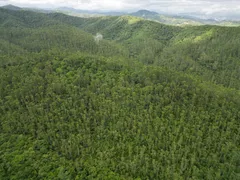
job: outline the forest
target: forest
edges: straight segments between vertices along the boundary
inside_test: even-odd
[[[5,180],[47,179],[56,180],[76,179],[125,180],[177,179],[236,180],[240,178],[240,27],[202,26],[187,26],[181,27],[166,25],[132,16],[113,16],[86,18],[74,17],[58,13],[43,13],[24,10],[13,10],[0,8],[0,179]]]

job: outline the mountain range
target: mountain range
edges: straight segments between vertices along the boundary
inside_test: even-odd
[[[143,18],[149,20],[171,25],[185,26],[188,25],[204,25],[208,24],[210,25],[231,26],[238,26],[240,25],[240,21],[236,20],[219,19],[213,18],[215,19],[211,19],[194,14],[188,14],[172,15],[164,13],[159,14],[159,13],[153,11],[145,10],[140,10],[136,12],[130,12],[132,13],[124,12],[113,12],[93,11],[77,9],[72,8],[68,7],[62,7],[55,9],[39,9],[21,8],[11,5],[7,5],[2,7],[5,8],[17,10],[23,9],[36,11],[41,12],[59,12],[74,16],[83,17],[91,17],[110,16],[114,16],[129,15]]]
[[[191,26],[168,25],[151,20],[146,20],[146,16],[159,16],[155,12],[141,11],[131,15],[127,14],[119,16],[105,16],[86,18],[68,15],[54,11],[21,9],[11,6],[0,9],[0,179],[93,179],[116,180],[165,179],[225,179],[234,180],[239,179],[240,141],[239,131],[240,117],[240,27],[225,27],[213,25]]]

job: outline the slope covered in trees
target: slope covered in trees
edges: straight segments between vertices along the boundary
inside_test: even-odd
[[[186,28],[182,33],[181,33],[176,36],[172,39],[171,46],[165,48],[161,56],[156,62],[159,65],[161,65],[177,70],[200,76],[205,80],[207,80],[213,83],[221,84],[227,87],[235,88],[240,90],[240,59],[239,61],[240,53],[240,43],[239,39],[240,27],[232,27],[224,28],[226,27],[208,26]]]
[[[51,17],[57,20],[82,29],[93,34],[99,32],[103,34],[106,39],[115,41],[121,44],[129,50],[129,56],[134,58],[146,64],[153,64],[163,66],[173,70],[181,71],[198,76],[204,80],[214,83],[220,84],[229,87],[239,89],[240,85],[239,53],[240,51],[240,27],[201,26],[197,27],[179,27],[169,26],[129,16],[82,19],[77,18],[60,14],[50,14]]]
[[[0,9],[1,24],[0,31],[0,132],[0,179],[190,179],[239,179],[239,143],[240,95],[237,77],[232,71],[239,68],[237,43],[238,29],[213,27],[209,26],[183,28],[161,25],[127,16],[119,17],[84,19],[58,14],[43,14],[25,11],[15,11]],[[201,59],[203,51],[210,60],[218,62],[217,69],[212,68],[212,63],[206,59]],[[97,32],[102,34],[105,40],[98,42],[94,41],[94,37]],[[220,45],[226,38],[236,45],[230,48],[227,44]],[[222,77],[218,75],[224,72],[225,84],[220,81]],[[184,63],[190,63],[184,69]],[[218,56],[216,52],[223,53]]]

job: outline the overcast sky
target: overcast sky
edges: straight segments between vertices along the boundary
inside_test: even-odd
[[[157,12],[164,12],[177,14],[178,13],[186,13],[193,12],[201,14],[210,15],[229,16],[231,15],[240,17],[240,0],[67,0],[7,0],[0,0],[0,5],[12,4],[23,7],[30,7],[49,8],[64,7],[62,6],[72,7],[76,9],[92,10],[113,11],[132,11],[136,10],[143,9],[153,10]]]

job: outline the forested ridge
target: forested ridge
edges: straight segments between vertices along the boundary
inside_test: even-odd
[[[0,8],[0,179],[138,179],[240,179],[240,137],[239,133],[240,105],[240,36],[240,27],[199,26],[179,27],[165,25],[129,16],[92,18],[84,19],[56,13],[45,14],[22,10],[17,11]],[[97,33],[102,35],[103,39],[96,40]]]

